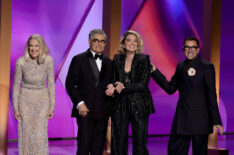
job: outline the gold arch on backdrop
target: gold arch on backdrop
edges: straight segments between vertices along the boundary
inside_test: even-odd
[[[203,57],[207,60],[214,64],[215,69],[216,73],[216,85],[217,99],[219,103],[219,92],[220,72],[220,54],[221,34],[221,4],[222,4],[221,0],[207,0],[203,2],[203,42]],[[210,134],[208,140],[208,148],[213,149],[213,148],[217,148],[217,140],[218,132],[217,130],[213,132],[215,133]]]

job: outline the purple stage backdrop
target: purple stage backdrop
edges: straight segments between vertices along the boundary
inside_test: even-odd
[[[53,119],[49,121],[49,125],[48,129],[49,137],[75,137],[77,134],[77,130],[76,121],[70,117],[72,105],[64,87],[64,83],[67,72],[72,56],[82,52],[88,48],[88,35],[89,31],[95,28],[102,28],[102,7],[103,3],[102,0],[70,0],[68,1],[64,0],[60,1],[54,0],[37,0],[33,1],[23,0],[13,0],[12,26],[11,67],[11,88],[13,84],[14,70],[15,63],[18,57],[22,56],[24,53],[24,47],[29,36],[34,33],[41,34],[45,40],[50,50],[50,55],[53,57],[55,65],[56,85],[56,99],[55,114]],[[13,113],[12,106],[10,106],[9,116],[8,139],[17,139],[17,123],[13,117]],[[12,96],[12,91],[10,93]]]
[[[49,121],[48,133],[50,138],[59,137],[76,137],[77,133],[77,128],[76,121],[70,117],[72,104],[65,90],[65,80],[69,65],[73,56],[84,51],[88,48],[88,32],[94,28],[102,28],[102,12],[103,0],[59,0],[36,0],[32,1],[24,0],[13,0],[11,57],[11,86],[12,88],[14,73],[14,66],[17,58],[24,54],[24,47],[29,36],[34,33],[38,33],[43,36],[50,50],[50,54],[54,59],[55,64],[56,86],[56,99],[55,114],[53,119]],[[202,24],[203,18],[202,16],[203,4],[202,0],[130,0],[122,0],[122,9],[121,34],[128,29],[132,29],[138,31],[142,36],[144,43],[145,53],[150,55],[152,62],[165,74],[168,79],[173,75],[176,65],[180,61],[184,59],[184,57],[181,49],[184,38],[189,35],[194,35],[202,41]],[[232,0],[222,2],[222,27],[221,50],[220,95],[220,110],[225,130],[232,133],[234,129],[234,114],[232,113],[234,98],[232,94],[232,90],[234,86],[232,79],[234,76],[232,56],[232,46],[234,31],[234,19],[231,20],[229,15],[234,13]],[[150,116],[149,129],[149,134],[169,134],[178,96],[177,93],[173,95],[169,96],[156,85],[154,81],[150,81],[150,86],[156,110],[156,113]],[[12,107],[10,105],[8,139],[17,139],[17,123],[13,117],[13,112]]]
[[[226,122],[226,132],[234,132],[234,115],[233,111],[234,107],[234,90],[233,92],[234,86],[234,79],[233,81],[234,75],[234,63],[233,59],[234,55],[234,50],[232,46],[234,42],[234,16],[232,16],[234,13],[234,5],[233,1],[229,0],[224,0],[226,1],[222,1],[222,12],[221,21],[222,19],[221,28],[222,26],[221,33],[221,55],[220,62],[221,60],[220,67],[220,100],[224,103],[226,111],[225,115],[227,119]]]

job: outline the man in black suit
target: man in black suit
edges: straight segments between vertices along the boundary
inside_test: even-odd
[[[190,141],[192,138],[193,155],[207,155],[208,134],[212,133],[214,128],[218,128],[222,134],[223,130],[219,112],[218,108],[216,91],[215,84],[215,70],[213,64],[210,63],[202,59],[198,56],[199,52],[199,41],[194,37],[189,37],[184,40],[184,47],[183,49],[186,59],[185,61],[178,63],[175,73],[169,83],[161,72],[153,66],[152,77],[159,85],[162,88],[169,94],[173,94],[177,89],[179,92],[179,97],[172,127],[170,139],[168,145],[168,155],[187,155],[189,149]]]
[[[93,29],[89,34],[89,44],[90,48],[85,52],[74,56],[70,65],[68,73],[66,80],[66,89],[73,103],[72,117],[76,117],[78,125],[78,148],[77,155],[87,155],[91,152],[91,155],[102,155],[104,143],[105,141],[108,117],[110,113],[110,106],[109,97],[105,96],[105,92],[107,85],[111,82],[112,69],[111,60],[107,57],[102,54],[104,50],[106,43],[106,35],[103,30],[99,29]]]

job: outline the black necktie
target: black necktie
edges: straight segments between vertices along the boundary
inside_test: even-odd
[[[95,58],[94,56],[95,60],[98,58],[101,60],[103,59],[103,54],[95,54]]]

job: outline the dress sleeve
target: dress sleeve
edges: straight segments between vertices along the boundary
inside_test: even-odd
[[[49,58],[48,65],[48,86],[50,101],[50,110],[54,110],[55,104],[55,82],[54,77],[55,79],[54,72],[54,65],[53,60],[50,56]]]
[[[18,111],[18,103],[19,97],[20,87],[22,80],[22,63],[21,61],[23,60],[19,59],[18,59],[15,66],[14,84],[13,87],[13,105],[14,111]]]

